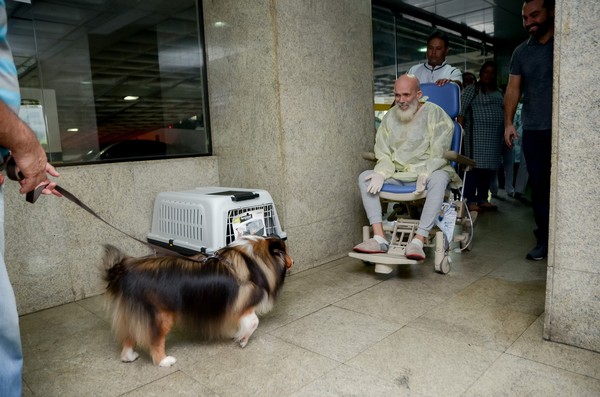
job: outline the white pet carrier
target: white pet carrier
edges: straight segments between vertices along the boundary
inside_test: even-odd
[[[242,235],[250,234],[266,236],[274,235],[283,238],[287,237],[280,225],[272,198],[269,193],[263,190],[253,189],[217,187],[201,187],[189,191],[177,192],[163,192],[158,194],[155,200],[151,232],[147,235],[148,242],[188,255],[200,252],[209,254],[227,245]]]

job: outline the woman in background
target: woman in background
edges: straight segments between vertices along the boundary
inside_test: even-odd
[[[497,65],[492,61],[487,61],[481,66],[479,74],[479,81],[475,84],[469,86],[464,89],[461,98],[461,110],[457,119],[465,131],[464,151],[467,156],[475,160],[476,164],[475,168],[468,172],[465,179],[464,193],[470,211],[496,210],[497,206],[488,201],[488,193],[494,173],[498,170],[502,153],[504,130],[503,95],[497,84]]]

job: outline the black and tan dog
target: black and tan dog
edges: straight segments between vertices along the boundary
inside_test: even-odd
[[[104,261],[105,269],[104,278],[107,283],[107,292],[114,304],[112,324],[117,338],[122,344],[121,361],[132,362],[140,356],[133,350],[137,344],[148,348],[155,365],[169,367],[175,363],[176,359],[165,354],[165,338],[175,324],[180,324],[200,333],[205,338],[233,337],[243,348],[259,324],[258,315],[270,311],[278,292],[282,285],[287,271],[293,263],[286,250],[285,242],[275,237],[248,236],[239,239],[210,256],[199,255],[189,259],[173,256],[152,256],[140,258],[129,257],[113,246],[106,244]]]

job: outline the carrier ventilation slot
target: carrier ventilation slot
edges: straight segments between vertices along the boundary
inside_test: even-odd
[[[178,239],[184,239],[194,241],[203,241],[203,234],[204,218],[201,209],[197,207],[189,207],[182,203],[164,201],[166,202],[161,203],[158,224],[159,232],[172,238]]]

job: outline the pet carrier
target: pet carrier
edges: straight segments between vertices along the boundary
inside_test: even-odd
[[[253,189],[217,187],[202,187],[191,190],[179,192],[163,192],[158,194],[155,200],[151,232],[147,235],[148,242],[188,255],[201,252],[209,254],[225,246],[241,236],[250,234],[265,236],[274,235],[284,239],[287,235],[281,229],[273,201],[269,193],[263,190]]]

